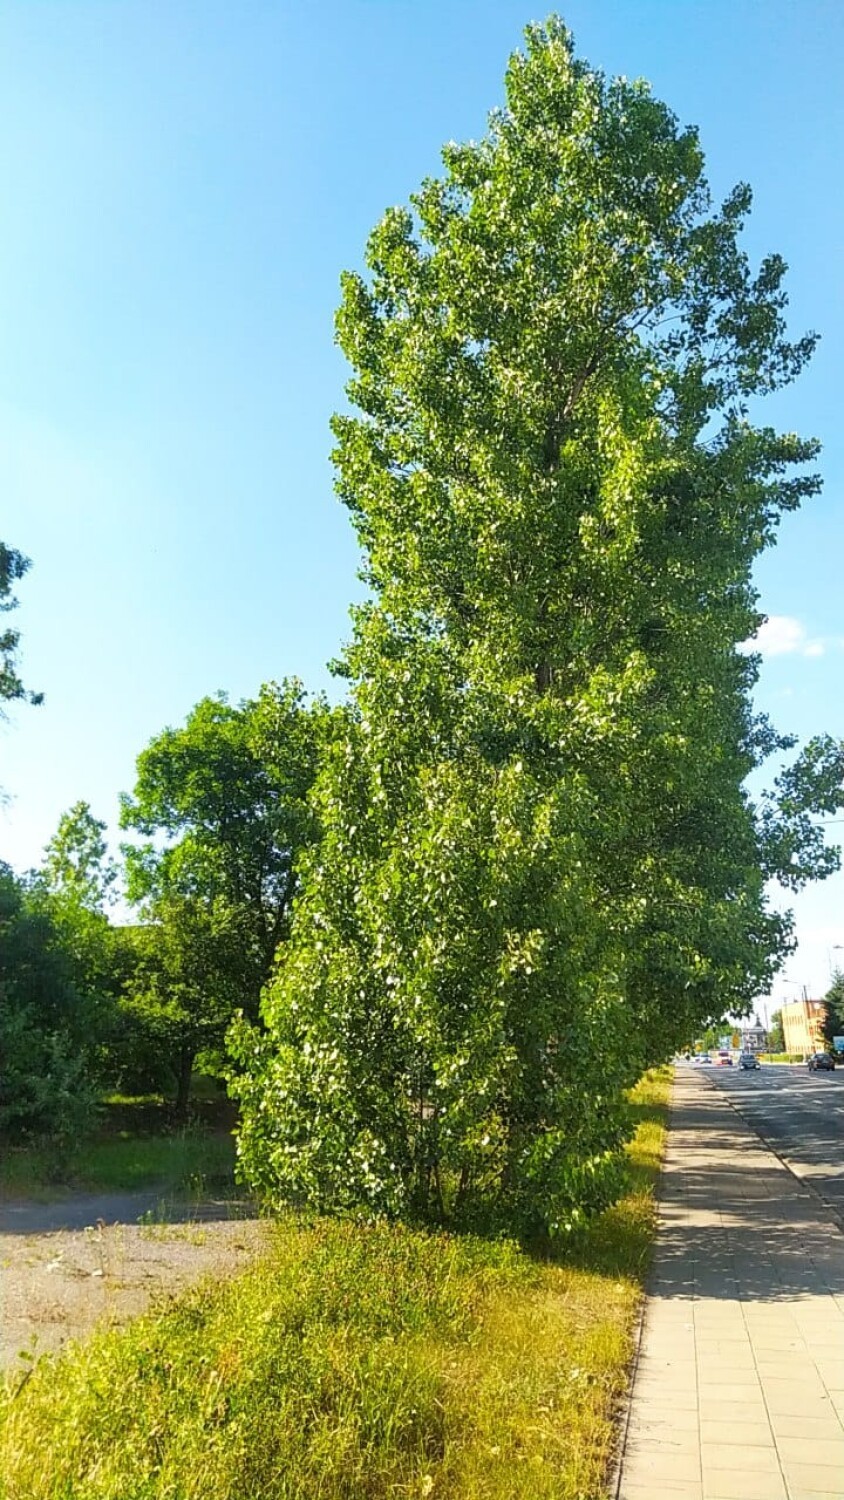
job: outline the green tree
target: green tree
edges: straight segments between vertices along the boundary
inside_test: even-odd
[[[826,1013],[822,1030],[825,1041],[832,1048],[835,1036],[844,1036],[844,973],[838,968],[832,978],[830,987],[824,997],[826,1008]]]
[[[17,878],[8,866],[0,864],[0,1054],[3,1060],[3,1086],[0,1101],[0,1128],[7,1137],[46,1136],[68,1145],[92,1123],[97,1098],[96,1051],[99,1022],[98,1007],[78,984],[78,967],[67,945],[66,935],[40,892],[34,891],[31,883]]]
[[[183,1121],[188,1114],[192,1076],[198,1054],[220,1050],[231,1018],[245,1000],[239,984],[239,944],[243,935],[226,920],[225,908],[167,892],[154,902],[149,920],[125,930],[123,940],[128,947],[128,968],[123,988],[122,1025],[116,1032],[124,1048],[124,1074],[137,1086],[153,1087],[172,1079],[175,1119]]]
[[[759,626],[751,562],[773,540],[779,515],[818,487],[806,465],[817,445],[750,425],[746,403],[796,376],[815,340],[787,341],[782,260],[770,255],[754,275],[738,241],[751,193],[741,185],[713,212],[698,139],[639,83],[605,79],[576,56],[564,25],[531,26],[506,75],[506,101],[481,141],[444,148],[444,174],[384,216],[367,245],[368,276],[344,275],[337,337],[352,367],[350,413],[334,418],[338,488],[358,530],[370,592],[341,667],[352,682],[352,712],[324,760],[314,796],[324,836],[308,860],[292,934],[264,1003],[265,1036],[243,1025],[233,1038],[242,1108],[241,1157],[245,1174],[277,1200],[291,1194],[328,1206],[504,1218],[512,1225],[559,1230],[616,1193],[626,1118],[623,1088],[715,1017],[744,1009],[769,981],[789,940],[789,924],[764,899],[790,815],[777,803],[765,832],[743,786],[749,771],[783,742],[749,707],[758,662],[737,649]]]
[[[46,847],[40,876],[46,888],[53,893],[72,898],[91,911],[101,911],[113,898],[113,890],[117,875],[117,864],[108,854],[105,822],[95,818],[88,803],[80,800],[61,817],[57,830]]]
[[[793,763],[775,779],[773,790],[763,794],[760,816],[763,867],[789,889],[796,890],[809,879],[825,877],[838,869],[841,851],[837,846],[825,846],[824,816],[834,816],[844,804],[844,742],[828,735],[812,737]]]
[[[108,853],[105,836],[106,824],[95,818],[87,802],[79,801],[60,818],[57,829],[45,848],[42,865],[28,876],[29,904],[41,908],[59,935],[78,990],[98,1006],[99,1020],[97,1040],[104,1067],[116,1018],[116,1005],[127,971],[121,930],[110,924],[104,908],[113,898],[118,866]]]
[[[709,1026],[703,1031],[698,1039],[702,1050],[711,1051],[719,1047],[721,1038],[725,1035],[731,1035],[734,1028],[733,1023],[725,1018],[721,1018]]]
[[[254,1017],[278,947],[287,935],[297,880],[297,858],[313,836],[315,823],[307,798],[315,775],[319,739],[332,715],[321,698],[307,706],[301,684],[294,680],[262,687],[259,697],[232,707],[223,696],[203,699],[191,712],[183,728],[165,730],[138,756],[135,794],[123,799],[122,824],[148,837],[141,846],[125,846],[128,898],[137,905],[149,931],[134,938],[140,962],[126,992],[133,1012],[170,1050],[177,1079],[177,1110],[186,1110],[192,1065],[198,1051],[221,1046],[228,1023],[237,1008]]]
[[[20,632],[10,627],[0,630],[0,701],[25,700],[38,705],[44,695],[28,692],[25,688],[18,672],[18,655]],[[14,584],[22,578],[30,566],[29,560],[18,551],[0,542],[0,612],[6,613],[14,609],[18,602],[13,592]]]

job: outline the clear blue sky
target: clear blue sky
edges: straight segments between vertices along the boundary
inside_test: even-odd
[[[387,205],[402,201],[437,164],[442,141],[480,135],[525,22],[545,12],[510,0],[249,0],[6,1],[0,16],[0,473],[0,536],[33,558],[18,612],[26,681],[47,695],[42,709],[15,707],[0,735],[0,782],[12,799],[0,812],[0,855],[20,869],[35,863],[61,812],[80,796],[113,824],[119,790],[131,788],[135,755],[164,724],[180,722],[198,697],[222,687],[235,698],[254,693],[262,680],[298,673],[310,687],[327,686],[326,664],[347,634],[347,605],[359,592],[355,540],[332,491],[328,418],[341,401],[345,367],[332,341],[340,269],[359,263],[366,235]],[[763,606],[775,619],[758,702],[786,729],[844,734],[842,583],[844,253],[844,5],[836,0],[579,0],[562,9],[583,54],[604,71],[646,76],[683,121],[699,125],[715,194],[748,179],[756,194],[747,244],[753,256],[778,249],[791,265],[792,329],[821,331],[820,352],[800,384],[765,404],[768,420],[823,439],[824,495],[782,528],[780,547],[758,569]],[[824,987],[833,944],[844,943],[844,876],[798,901],[800,948],[775,996]]]

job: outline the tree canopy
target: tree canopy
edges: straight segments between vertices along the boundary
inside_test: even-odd
[[[341,665],[351,684],[352,709],[326,754],[314,791],[323,837],[308,859],[292,931],[263,1005],[266,1035],[244,1026],[236,1035],[243,1171],[277,1200],[291,1194],[322,1205],[457,1216],[500,1215],[510,1224],[560,1230],[616,1192],[626,1118],[622,1091],[641,1072],[725,1010],[742,1010],[768,983],[788,943],[788,920],[770,909],[763,890],[782,850],[788,809],[771,807],[767,828],[743,785],[750,770],[784,742],[750,707],[758,660],[736,649],[760,626],[751,563],[774,538],[779,517],[816,491],[815,443],[751,424],[748,401],[792,380],[811,353],[814,337],[787,338],[783,260],[771,254],[754,273],[739,241],[751,194],[743,184],[712,208],[699,141],[643,83],[606,79],[576,56],[568,30],[556,19],[530,29],[506,71],[506,99],[482,140],[443,149],[444,172],[380,221],[366,246],[367,275],[345,274],[337,338],[352,367],[350,411],[335,418],[337,483],[362,545],[371,598],[354,612],[354,636]],[[788,859],[800,879],[811,864],[796,830]]]
[[[36,882],[18,879],[9,867],[0,863],[0,1051],[3,1061],[3,1087],[0,1102],[0,1129],[10,1138],[43,1134],[70,1141],[91,1122],[97,1093],[97,1049],[102,1019],[98,998],[88,987],[89,971],[77,944],[71,941],[67,926]]]
[[[823,1035],[827,1044],[832,1047],[836,1037],[844,1036],[844,971],[837,969],[833,976],[828,990],[824,997],[826,1008],[823,1026]]]
[[[138,757],[134,795],[123,798],[122,825],[147,837],[141,845],[125,845],[128,900],[137,905],[143,922],[132,937],[138,962],[128,989],[132,1012],[173,1056],[179,1079],[178,1109],[185,1110],[193,1060],[200,1050],[221,1046],[226,1028],[237,1008],[254,1018],[278,948],[286,936],[297,879],[297,859],[313,836],[315,821],[307,799],[314,778],[319,737],[331,713],[320,698],[307,706],[300,682],[293,680],[263,687],[257,699],[231,706],[223,696],[201,700],[181,728],[162,731]]]
[[[0,630],[0,701],[26,700],[36,704],[42,702],[42,695],[27,691],[18,672],[18,655],[20,632],[10,627]],[[13,592],[14,584],[22,578],[30,566],[30,561],[17,550],[0,541],[0,612],[6,613],[16,608],[18,601]]]
[[[45,849],[45,856],[40,873],[40,880],[51,893],[68,897],[91,911],[100,911],[111,899],[118,872],[116,862],[108,856],[105,822],[95,818],[88,803],[80,800],[61,817],[57,829]]]

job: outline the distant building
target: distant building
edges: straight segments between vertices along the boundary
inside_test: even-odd
[[[768,1034],[765,1028],[759,1025],[743,1026],[741,1032],[741,1046],[743,1051],[755,1053],[764,1052],[768,1049]]]
[[[823,1001],[803,999],[798,1001],[783,1004],[781,1009],[782,1027],[786,1052],[809,1054],[825,1049],[825,1040],[823,1034],[823,1027],[826,1016],[826,1007]]]

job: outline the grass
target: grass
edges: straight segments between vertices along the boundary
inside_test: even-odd
[[[653,1228],[652,1190],[661,1154],[668,1073],[645,1079],[631,1098],[638,1129],[630,1148],[631,1190],[553,1260],[533,1258],[512,1242],[425,1232],[400,1226],[289,1219],[278,1224],[270,1251],[250,1272],[223,1286],[206,1286],[119,1332],[103,1332],[6,1387],[0,1431],[0,1493],[4,1500],[250,1500],[372,1500],[425,1497],[437,1500],[594,1500],[603,1495]]]
[[[137,1096],[111,1095],[100,1101],[98,1129],[93,1137],[72,1145],[47,1142],[22,1145],[3,1144],[0,1154],[0,1196],[48,1200],[64,1196],[68,1191],[117,1192],[156,1187],[167,1193],[233,1184],[235,1153],[231,1131],[234,1120],[233,1108],[211,1079],[195,1078],[189,1125],[175,1126],[172,1105],[160,1093]]]
[[[235,1152],[231,1133],[193,1126],[158,1134],[139,1135],[127,1130],[104,1134],[67,1152],[50,1145],[5,1147],[0,1158],[0,1195],[51,1199],[72,1190],[119,1192],[152,1187],[175,1193],[204,1184],[210,1187],[233,1183]]]

